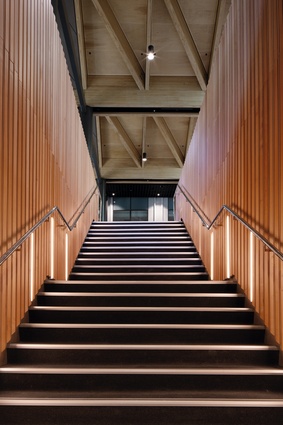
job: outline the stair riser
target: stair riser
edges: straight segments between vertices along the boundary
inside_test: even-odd
[[[80,365],[104,366],[109,367],[109,365],[119,367],[129,366],[166,367],[213,367],[221,364],[224,368],[224,365],[251,366],[264,366],[278,363],[278,351],[238,350],[161,350],[138,350],[134,349],[130,350],[126,349],[94,349],[90,350],[86,349],[36,349],[28,348],[24,349],[16,348],[8,348],[7,353],[9,363],[14,364],[18,364],[23,363],[27,364]]]
[[[158,424],[167,425],[189,425],[203,424],[216,425],[232,425],[236,424],[247,425],[265,425],[269,424],[276,425],[282,425],[283,419],[283,409],[268,407],[205,407],[201,406],[187,407],[125,407],[119,406],[111,407],[88,407],[90,406],[76,407],[71,405],[71,400],[68,405],[63,407],[45,406],[32,406],[28,407],[18,406],[0,406],[0,415],[5,425],[23,425],[23,418],[25,418],[25,423],[31,425],[38,425],[40,420],[40,425],[76,425],[80,424],[89,425],[146,425],[154,425]]]
[[[19,328],[21,342],[31,342],[54,343],[58,342],[65,343],[73,343],[116,344],[136,344],[140,343],[149,344],[157,343],[164,344],[168,343],[175,344],[263,344],[264,340],[264,331],[260,330],[221,330],[197,329],[191,330],[169,329],[116,329],[92,329],[74,328],[70,329],[62,327],[61,329],[51,328],[47,329],[37,328]]]
[[[148,296],[142,297],[111,296],[107,297],[83,296],[53,296],[37,295],[37,304],[41,306],[125,306],[158,307],[174,306],[187,307],[244,307],[244,298],[240,297],[235,297],[231,298],[227,297],[212,298],[206,297],[159,297],[152,297]]]
[[[29,315],[30,321],[34,323],[108,323],[120,323],[131,324],[135,323],[156,324],[205,324],[209,323],[214,324],[253,324],[253,312],[220,312],[213,312],[207,311],[197,312],[193,311],[189,312],[177,311],[170,312],[170,311],[109,311],[63,311],[40,311],[30,310]]]
[[[71,374],[53,374],[52,372],[47,374],[41,374],[17,373],[9,374],[3,373],[0,375],[1,387],[4,391],[21,390],[36,391],[42,391],[42,382],[44,382],[44,391],[70,391],[75,392],[84,391],[91,392],[93,396],[103,397],[106,392],[108,397],[115,397],[118,393],[120,397],[126,396],[139,397],[142,392],[144,397],[149,397],[158,392],[159,397],[196,397],[201,396],[202,398],[213,397],[222,397],[224,391],[234,391],[234,397],[242,398],[244,391],[246,395],[250,391],[269,391],[269,397],[272,397],[272,393],[282,393],[283,383],[283,376],[239,375],[220,375],[194,374],[188,375],[166,374],[162,375],[156,374],[108,374]],[[199,392],[203,394],[196,394]]]
[[[188,283],[181,283],[175,282],[162,284],[162,282],[157,284],[144,282],[142,283],[116,283],[114,284],[110,282],[100,283],[99,282],[95,283],[70,283],[67,282],[63,283],[44,283],[44,291],[59,292],[136,292],[148,292],[150,291],[156,293],[158,292],[175,293],[179,292],[184,293],[222,293],[220,294],[229,293],[236,293],[237,289],[237,285],[232,283],[223,284],[223,283]]]

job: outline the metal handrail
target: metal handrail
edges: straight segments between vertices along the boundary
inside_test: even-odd
[[[250,225],[234,211],[226,205],[224,203],[214,218],[210,223],[206,221],[199,211],[199,209],[196,205],[191,199],[193,199],[187,190],[183,188],[178,184],[177,186],[180,190],[188,202],[189,202],[193,209],[200,219],[204,227],[209,230],[215,225],[216,221],[223,211],[224,210],[230,213],[233,217],[247,228],[251,232],[262,242],[278,257],[283,261],[283,253],[281,252],[262,235]]]
[[[84,212],[86,207],[97,190],[97,186],[91,193],[91,194],[85,203],[82,209],[74,221],[72,225],[69,224],[60,210],[58,206],[55,206],[46,214],[33,226],[29,230],[13,245],[1,256],[0,261],[0,266],[24,243],[26,239],[46,221],[56,210],[69,231],[71,231],[75,228],[78,221],[81,216]]]

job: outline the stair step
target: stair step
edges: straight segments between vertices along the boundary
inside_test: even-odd
[[[53,280],[47,280],[44,283],[44,290],[54,292],[66,292],[119,292],[160,292],[175,293],[179,292],[186,293],[235,293],[237,290],[237,285],[235,282],[219,281],[203,281],[199,280],[195,281],[191,280],[176,281],[172,280],[171,281],[161,280],[162,281],[150,280],[145,281],[137,280],[129,280],[125,283],[124,279],[115,281],[106,279],[102,281],[97,280],[93,282],[84,280],[69,281]]]
[[[4,392],[15,391],[22,389],[36,391],[40,391],[43,379],[45,383],[44,391],[74,392],[79,390],[86,393],[90,393],[92,397],[98,397],[107,392],[108,397],[149,397],[153,391],[163,397],[170,396],[174,398],[180,397],[210,397],[224,394],[223,388],[233,394],[234,397],[242,398],[244,391],[247,398],[252,396],[254,392],[265,391],[269,388],[268,398],[281,397],[283,400],[283,369],[261,368],[155,368],[144,367],[140,368],[124,367],[97,368],[93,367],[47,367],[37,366],[33,367],[25,366],[10,366],[0,368],[1,385]]]
[[[115,273],[142,273],[147,275],[160,273],[163,275],[167,273],[198,273],[204,273],[206,268],[201,264],[172,265],[149,264],[147,265],[139,264],[132,264],[128,266],[124,265],[114,265],[108,264],[106,268],[105,265],[89,265],[75,264],[72,270],[71,274],[82,273],[92,274],[103,273],[108,273],[106,274]]]
[[[73,323],[133,323],[178,324],[187,324],[192,323],[205,324],[209,323],[214,324],[252,324],[254,316],[253,310],[249,308],[201,307],[65,307],[31,306],[29,309],[29,318],[31,322],[42,323],[56,323],[60,322]]]
[[[106,236],[108,235],[97,236],[99,235],[91,236],[87,236],[84,243],[91,243],[98,244],[96,243],[118,244],[122,244],[120,245],[135,243],[133,244],[142,243],[154,243],[158,244],[162,243],[169,244],[188,243],[192,245],[191,237],[185,236],[169,236],[171,237],[165,236],[152,236],[150,233],[147,237],[146,235],[140,236],[126,236],[125,234],[123,238],[121,235],[114,236],[112,235]]]
[[[109,258],[93,258],[89,259],[78,257],[75,263],[76,268],[77,267],[89,265],[92,266],[98,266],[102,267],[106,265],[110,265],[112,266],[116,265],[120,267],[125,266],[131,267],[132,265],[135,267],[140,265],[145,266],[161,266],[165,268],[169,265],[177,266],[179,267],[182,265],[202,265],[201,261],[198,257],[176,258],[151,258]]]
[[[114,245],[108,244],[104,245],[100,244],[99,245],[85,242],[83,246],[81,247],[80,254],[95,252],[96,253],[107,253],[109,254],[118,252],[122,254],[127,252],[131,251],[131,253],[151,253],[154,249],[154,252],[159,253],[166,255],[170,253],[183,253],[186,255],[192,253],[197,254],[195,246],[191,244],[187,245],[172,244],[169,246],[157,244],[141,244],[137,244],[129,246],[125,245]]]
[[[125,281],[129,280],[131,281],[137,279],[141,281],[148,280],[175,280],[208,280],[209,277],[207,273],[203,271],[181,272],[173,272],[169,271],[165,272],[147,272],[149,273],[141,272],[125,272],[121,273],[113,271],[112,272],[91,272],[75,272],[71,271],[69,278],[71,280],[90,280],[94,281],[99,280],[119,280],[123,279]]]
[[[109,251],[85,250],[81,250],[77,258],[78,259],[90,258],[94,260],[103,260],[107,258],[114,259],[124,258],[129,259],[138,259],[151,258],[149,259],[158,258],[163,258],[168,259],[168,258],[176,260],[179,259],[181,260],[186,259],[199,258],[198,253],[194,250],[193,252],[181,251],[156,251],[158,250],[150,251],[126,251],[122,252],[118,251],[113,251],[107,252]]]
[[[38,425],[40,417],[40,425],[47,425],[52,424],[69,425],[81,424],[88,425],[92,424],[107,425],[111,424],[120,425],[153,425],[160,424],[164,425],[207,424],[209,419],[209,425],[221,425],[234,424],[249,425],[253,424],[260,425],[281,425],[283,420],[283,407],[282,399],[241,399],[213,397],[209,399],[205,398],[161,398],[157,397],[143,398],[107,398],[107,395],[98,399],[92,398],[78,398],[76,393],[71,399],[69,394],[64,398],[51,396],[39,397],[35,394],[32,398],[22,397],[0,397],[0,415],[5,425],[23,425],[23,417],[28,425]]]
[[[113,366],[118,365],[148,365],[152,367],[171,366],[171,367],[179,365],[183,367],[220,365],[240,365],[244,366],[255,365],[274,365],[278,363],[279,351],[277,347],[264,345],[215,345],[209,344],[201,345],[145,344],[69,344],[9,343],[7,349],[8,362],[12,364],[24,363],[29,364],[58,364],[109,365]]]
[[[243,307],[245,302],[245,297],[241,294],[214,294],[196,293],[192,294],[182,293],[135,293],[115,292],[109,293],[71,292],[39,292],[37,296],[37,304],[41,306],[129,306],[182,306],[195,307],[199,306],[206,307]]]
[[[164,240],[159,240],[152,238],[149,240],[144,240],[141,238],[136,238],[130,239],[126,241],[117,240],[112,242],[108,240],[105,240],[105,238],[101,238],[101,241],[94,239],[86,239],[83,246],[100,246],[98,245],[105,246],[109,245],[118,247],[116,246],[122,246],[126,247],[131,246],[136,246],[140,248],[144,247],[151,247],[155,246],[159,248],[165,247],[163,248],[179,247],[177,248],[186,247],[194,247],[193,242],[189,239],[176,240],[172,239],[173,240],[168,240],[168,238],[164,238]]]
[[[222,343],[227,344],[264,344],[265,327],[257,325],[196,325],[170,324],[166,325],[148,324],[94,324],[44,323],[22,323],[19,328],[20,341],[25,342],[53,342],[60,341],[64,343],[85,343],[89,342],[98,343],[144,343],[168,343],[177,344],[186,343],[197,344],[210,343],[218,344]]]

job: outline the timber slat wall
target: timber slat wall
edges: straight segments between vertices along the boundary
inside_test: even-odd
[[[212,70],[205,99],[189,150],[180,182],[187,189],[204,212],[212,220],[222,205],[226,204],[233,209],[280,250],[283,251],[283,223],[282,218],[283,196],[283,150],[282,146],[283,124],[283,5],[281,0],[236,0],[232,2],[227,22]],[[282,346],[283,342],[283,271],[282,262],[272,253],[266,251],[262,243],[256,239],[236,221],[230,218],[230,275],[234,275],[252,301],[260,315]],[[211,264],[211,233],[203,228],[182,195],[177,194],[177,209],[193,236],[209,272],[213,271],[213,278],[220,279],[227,277],[226,252],[226,215],[223,214],[217,228],[213,230],[214,238],[214,260]]]
[[[0,172],[1,194],[0,214],[1,220],[0,239],[2,255],[30,228],[53,207],[57,205],[68,220],[73,220],[73,214],[81,207],[96,184],[65,60],[50,0],[0,0]],[[6,344],[25,313],[32,298],[42,284],[45,277],[50,274],[50,221],[44,224],[34,235],[34,253],[32,258],[31,248],[32,242],[31,238],[25,242],[20,251],[15,253],[1,266],[0,285],[0,343],[1,361]],[[97,219],[98,193],[87,207],[74,232],[68,233],[59,217],[55,212],[54,273],[55,278],[64,279],[66,271],[65,246],[66,233],[69,239],[68,265],[71,269],[92,219]]]

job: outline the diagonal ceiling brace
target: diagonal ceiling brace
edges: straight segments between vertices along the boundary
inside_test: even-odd
[[[173,22],[176,30],[179,36],[196,76],[202,90],[206,91],[208,76],[194,41],[189,28],[186,22],[181,9],[177,0],[164,0],[166,6]]]
[[[114,117],[106,116],[107,121],[111,124],[119,136],[122,143],[125,148],[131,157],[138,168],[141,168],[141,157],[138,152],[134,144],[122,125],[118,118]]]
[[[109,33],[121,55],[133,78],[137,85],[140,90],[144,90],[145,86],[145,77],[144,72],[139,62],[136,57],[134,52],[129,43],[124,33],[107,0],[91,0],[103,20]]]
[[[167,124],[164,118],[160,117],[154,117],[154,120],[159,129],[163,136],[175,159],[181,169],[183,167],[184,159],[183,155],[176,141]]]

